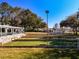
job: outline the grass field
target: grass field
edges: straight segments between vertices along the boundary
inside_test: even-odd
[[[5,49],[1,48],[0,49],[0,59],[57,59],[55,58],[62,59],[70,59],[70,57],[56,57],[52,56],[56,54],[52,52],[53,50],[54,49],[50,49],[36,48],[3,48]]]
[[[60,51],[59,52],[57,50],[54,50],[54,48],[48,49],[47,48],[0,48],[0,59],[71,59],[71,56],[65,56],[63,57],[62,55],[63,55],[63,53],[61,53],[61,54],[59,53]],[[29,40],[28,42],[24,42],[24,41],[16,41],[16,42],[10,42],[10,43],[6,43],[6,44],[4,44],[3,46],[30,46],[30,45],[36,46],[42,44],[48,45],[49,42],[46,41],[32,41],[30,42]],[[23,39],[28,40],[26,38],[30,39],[30,38],[33,38],[34,39],[34,38],[42,38],[44,37],[47,36],[47,33],[41,33],[41,32],[28,32],[28,33],[26,33],[26,36]],[[71,53],[72,54],[73,52],[70,52],[69,54]],[[73,54],[74,56],[76,53]],[[68,54],[69,51],[66,54]],[[61,55],[62,57],[59,56]],[[22,40],[21,38],[20,40]],[[53,35],[52,35],[53,36]],[[18,39],[19,40],[19,39]],[[54,50],[54,51],[53,50]],[[78,58],[79,59],[79,58]]]
[[[35,58],[32,56],[36,53],[42,53],[43,51],[43,49],[39,49],[31,48],[32,49],[28,48],[3,48],[5,49],[1,48],[0,49],[0,59],[27,59],[32,58],[30,59]]]
[[[35,46],[44,45],[48,45],[48,42],[44,41],[26,41],[28,42],[24,41],[26,42],[22,41],[15,41],[17,42],[12,42],[4,44],[2,45],[5,46]]]

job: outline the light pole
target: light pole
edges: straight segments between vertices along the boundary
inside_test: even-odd
[[[79,8],[77,14],[77,18],[79,21]]]
[[[78,8],[77,17],[77,21],[79,20],[79,10]],[[77,22],[76,27],[76,36],[77,34],[77,30],[78,22]]]
[[[46,10],[45,12],[47,16],[47,34],[49,32],[48,27],[48,18],[49,10]]]

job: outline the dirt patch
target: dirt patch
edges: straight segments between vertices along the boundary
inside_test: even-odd
[[[22,38],[41,38],[46,36],[48,34],[44,32],[26,32],[25,34],[27,35]]]

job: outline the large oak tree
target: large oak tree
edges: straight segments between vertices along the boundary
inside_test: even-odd
[[[48,26],[47,25],[45,22],[42,21],[44,20],[39,17],[34,13],[28,9],[24,9],[19,7],[13,7],[8,4],[9,3],[3,2],[0,4],[0,20],[1,24],[7,24],[13,26],[20,26],[25,28],[26,31],[28,27],[28,30],[32,30],[40,28],[44,28]]]

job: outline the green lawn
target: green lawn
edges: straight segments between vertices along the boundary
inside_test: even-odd
[[[51,49],[39,48],[0,48],[0,59],[57,59],[55,58],[60,59],[70,59],[70,57],[58,57],[57,55],[57,57],[53,55],[56,55],[56,53],[52,51],[55,49]],[[60,55],[59,53],[58,55]]]
[[[40,56],[42,55],[43,52],[43,49],[41,48],[40,49],[37,49],[37,48],[0,48],[0,59],[29,59],[30,58],[30,59],[35,59],[36,58],[36,56],[34,56],[34,54],[39,54],[40,53],[41,55]],[[38,59],[38,58],[37,58]]]
[[[47,49],[47,48],[0,48],[0,59],[56,59],[57,56],[57,59],[71,59],[71,56],[59,57],[61,55],[62,56],[63,55],[62,53],[60,54],[60,53],[58,53],[58,50],[54,50],[54,48],[51,49]],[[31,46],[32,45],[32,46],[37,46],[38,45],[39,46],[39,45],[49,45],[49,43],[50,41],[26,41],[24,42],[24,41],[16,41],[16,42],[10,42],[10,43],[6,43],[6,44],[4,44],[3,46]],[[23,40],[27,40],[26,38],[23,38]],[[69,51],[66,52],[67,55]],[[77,52],[76,53],[74,53],[74,55],[77,54]],[[28,38],[30,40],[30,38]],[[20,40],[22,40],[21,38]],[[64,52],[65,55],[65,52]],[[72,54],[73,52],[71,53]],[[52,36],[53,37],[53,36]],[[18,39],[19,40],[19,39]],[[37,39],[36,39],[37,40]],[[39,39],[38,40],[39,40]],[[0,45],[1,45],[1,44]],[[61,49],[62,50],[62,49]],[[54,50],[54,51],[53,50]],[[79,57],[78,57],[79,58]]]
[[[35,46],[44,45],[48,45],[48,42],[44,41],[24,41],[26,42],[22,41],[15,41],[17,42],[12,42],[4,44],[3,46]]]
[[[73,55],[76,55],[77,54],[77,52],[73,50],[73,51],[70,50],[70,51],[68,51],[66,50],[66,52],[63,52],[63,53],[58,53],[58,51],[64,51],[62,49],[58,50],[58,49],[54,49],[53,47],[52,49],[47,49],[47,48],[0,48],[0,59],[71,59],[71,55],[74,51],[75,53]],[[67,56],[68,54],[69,56]],[[66,54],[65,54],[66,53]],[[75,53],[76,53],[76,54]],[[78,56],[77,56],[78,57]],[[78,59],[79,59],[79,58]]]

